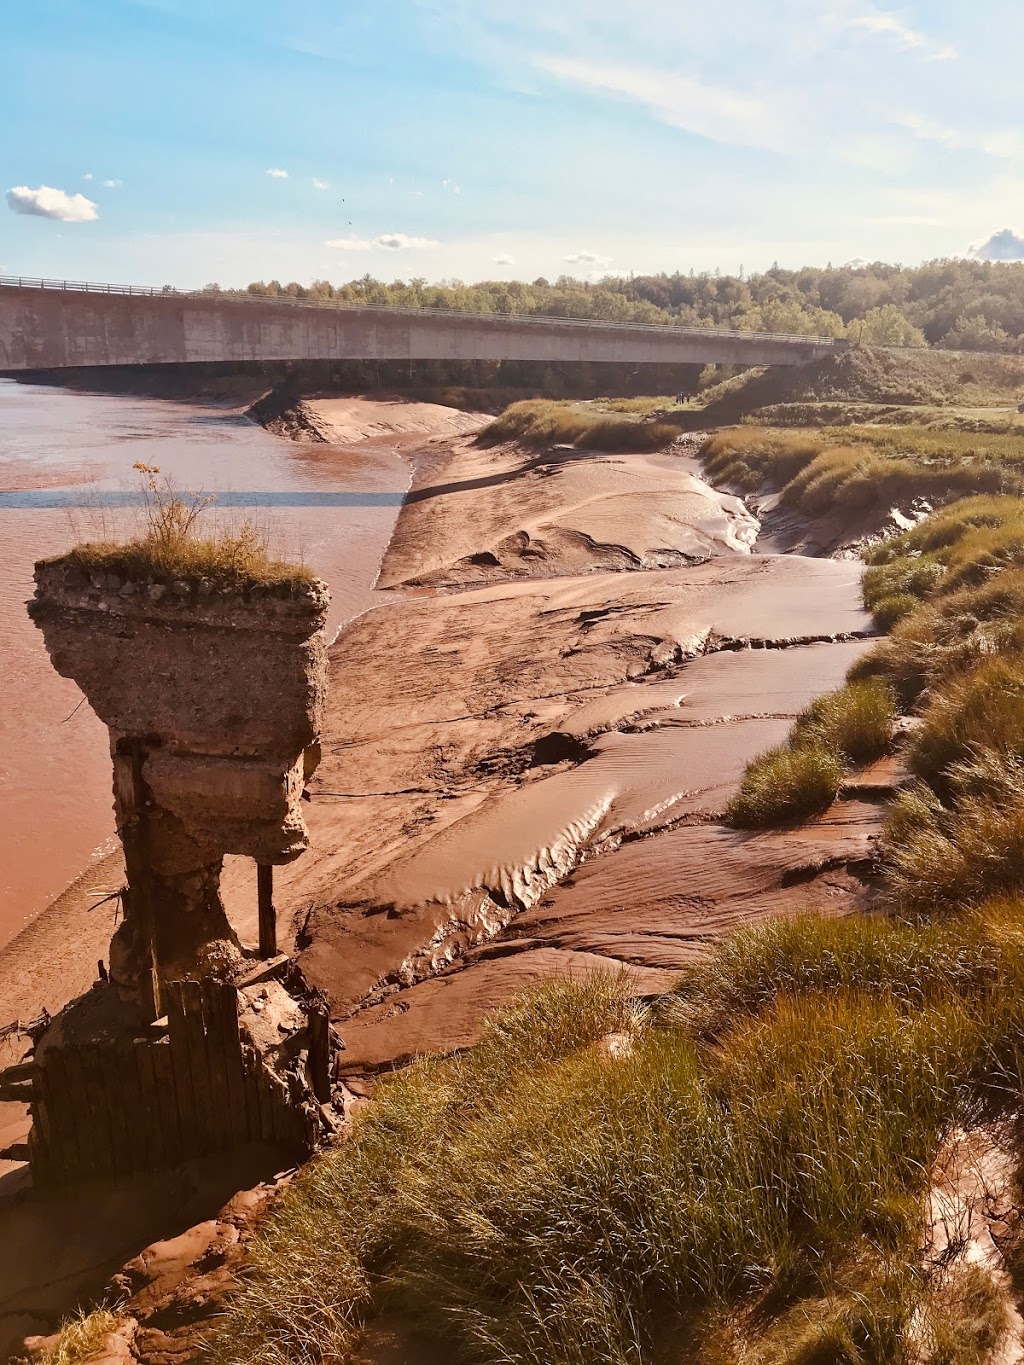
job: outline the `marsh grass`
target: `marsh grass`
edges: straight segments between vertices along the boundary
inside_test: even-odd
[[[982,434],[953,431],[937,432],[914,426],[886,427],[850,426],[810,432],[748,427],[733,428],[714,433],[699,452],[709,478],[750,492],[765,488],[780,492],[783,502],[814,518],[837,512],[855,515],[874,509],[884,510],[920,499],[936,504],[976,494],[1014,493],[1024,490],[1024,449],[1018,437],[1004,433]]]
[[[748,765],[738,792],[727,809],[727,821],[738,828],[760,828],[806,820],[825,811],[837,797],[846,766],[871,762],[887,751],[897,714],[896,695],[884,680],[868,677],[816,699],[798,718],[786,743],[762,754]]]
[[[984,750],[993,750],[1009,758],[1024,758],[1024,657],[998,654],[984,659],[969,672],[950,678],[924,709],[921,726],[915,733],[908,754],[911,769],[939,790],[948,789],[948,775],[954,765],[968,762]]]
[[[219,523],[213,512],[214,497],[178,493],[157,466],[134,465],[140,477],[141,517],[137,533],[126,540],[85,541],[60,558],[87,573],[108,573],[134,581],[169,582],[179,580],[194,584],[204,579],[215,586],[287,588],[311,583],[314,575],[306,567],[270,556],[267,534],[246,520],[235,525]]]
[[[1008,952],[1021,956],[1019,928],[1000,946],[994,928],[971,920],[962,943],[934,926],[904,927],[892,941],[851,921],[740,934],[680,986],[678,1018],[637,1011],[626,977],[550,983],[495,1017],[479,1054],[420,1064],[382,1083],[375,1103],[357,1119],[350,1141],[306,1167],[273,1212],[210,1352],[222,1364],[345,1361],[357,1348],[362,1323],[382,1309],[445,1345],[453,1358],[541,1365],[669,1365],[679,1344],[669,1325],[681,1322],[713,1360],[717,1322],[758,1307],[745,1329],[751,1361],[817,1361],[811,1348],[839,1342],[860,1365],[916,1361],[912,1335],[935,1285],[919,1264],[928,1172],[947,1131],[1005,1106],[1019,1071],[1024,999],[997,997],[991,984]],[[979,1359],[993,1319],[979,1313],[959,1328],[964,1361]],[[609,1030],[630,1035],[633,1045],[614,1056],[595,1045]]]
[[[784,745],[769,750],[752,761],[748,766],[738,792],[729,804],[726,819],[737,828],[755,829],[805,820],[826,810],[837,796],[843,778],[843,766],[839,757],[814,744],[797,748]]]
[[[106,1306],[90,1312],[82,1312],[62,1322],[54,1345],[41,1356],[40,1365],[82,1365],[96,1356],[108,1337],[125,1320],[118,1314]]]
[[[537,399],[515,403],[483,431],[478,439],[487,444],[513,440],[534,445],[570,444],[582,448],[611,451],[654,450],[671,444],[678,435],[677,427],[628,417],[610,418],[591,408],[587,409],[572,403]]]
[[[881,757],[888,749],[898,712],[896,697],[888,686],[876,679],[850,683],[817,699],[796,719],[790,742],[796,748],[816,745],[839,757],[848,764],[867,764]]]

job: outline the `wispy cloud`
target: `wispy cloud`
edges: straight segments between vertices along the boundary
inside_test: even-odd
[[[589,250],[582,250],[566,256],[565,261],[570,264],[582,267],[591,272],[598,273],[606,271],[612,264],[611,257]]]
[[[441,183],[444,190],[456,195],[461,195],[462,191],[462,187],[452,179],[446,177]]]
[[[94,175],[91,171],[83,174],[82,179],[85,181],[91,181],[94,179]]]
[[[431,249],[439,247],[441,243],[437,240],[419,236],[410,236],[403,233],[391,233],[381,235],[374,239],[373,245],[379,247],[391,250],[422,249]]]
[[[535,65],[556,78],[590,89],[627,98],[647,107],[663,122],[709,140],[782,151],[790,145],[790,138],[779,110],[747,90],[711,84],[679,72],[610,62],[596,62],[548,55],[537,58]]]
[[[325,245],[333,249],[345,251],[367,251],[375,249],[382,249],[391,251],[402,250],[421,250],[438,248],[442,243],[433,239],[401,233],[380,234],[372,240],[350,236],[326,240]]]
[[[316,177],[311,177],[311,184],[314,189],[318,191],[327,191],[330,187],[329,182],[319,179]]]
[[[937,143],[953,150],[969,149],[982,152],[996,159],[1011,160],[1024,159],[1024,129],[1009,127],[986,131],[969,133],[916,113],[911,113],[902,116],[897,122],[920,140]]]
[[[894,40],[903,50],[917,52],[924,61],[946,61],[956,59],[959,54],[953,45],[936,43],[924,34],[908,25],[897,16],[886,12],[877,12],[855,17],[848,21],[850,27],[859,29]]]
[[[32,189],[26,186],[11,188],[7,193],[7,203],[12,212],[24,215],[37,216],[69,223],[92,222],[98,218],[97,205],[81,194],[69,195],[63,190],[47,186]]]
[[[994,233],[984,242],[972,249],[971,254],[980,260],[995,261],[1024,261],[1024,237],[1010,228],[1005,228]]]
[[[935,216],[907,214],[896,214],[871,218],[867,220],[871,225],[888,226],[903,226],[930,227],[943,226],[944,219]]]
[[[289,173],[286,169],[278,168],[268,168],[265,173],[269,177],[277,179],[289,179]]]
[[[114,189],[122,187],[124,182],[120,179],[107,179],[102,182],[102,187],[108,189]]]
[[[517,263],[513,256],[506,254],[500,254],[493,258],[495,264],[503,266],[513,266]]]

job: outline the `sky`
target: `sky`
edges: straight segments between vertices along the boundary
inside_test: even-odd
[[[238,286],[256,279],[506,279],[721,269],[725,272],[865,259],[910,263],[952,254],[1024,259],[1024,104],[1019,95],[1024,11],[1018,0],[925,0],[889,7],[866,0],[734,0],[726,7],[684,0],[207,0],[33,0],[3,7],[4,78],[0,90],[0,274],[151,284]]]

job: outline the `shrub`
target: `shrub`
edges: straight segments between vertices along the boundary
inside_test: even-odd
[[[880,757],[888,749],[897,715],[896,699],[891,689],[881,681],[873,679],[848,683],[845,687],[816,699],[797,719],[790,742],[794,748],[818,747],[852,764],[868,763]]]
[[[738,792],[730,804],[727,813],[728,822],[739,828],[760,828],[804,820],[825,810],[836,799],[843,775],[842,764],[837,756],[814,744],[796,749],[783,746],[770,750],[753,761],[748,767]]]

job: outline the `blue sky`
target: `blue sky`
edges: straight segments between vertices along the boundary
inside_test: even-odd
[[[254,278],[504,278],[720,268],[724,271],[864,258],[906,262],[964,253],[1006,227],[1024,228],[1024,101],[1019,93],[1024,11],[1018,0],[921,0],[892,8],[864,0],[734,0],[726,7],[681,0],[180,0],[34,0],[5,6],[0,117],[0,272],[176,285],[243,284]]]

